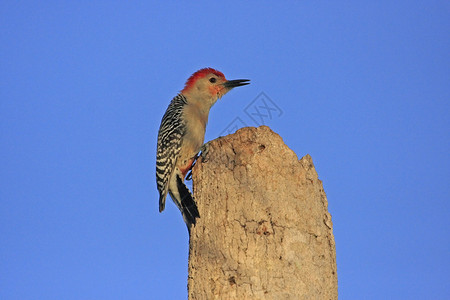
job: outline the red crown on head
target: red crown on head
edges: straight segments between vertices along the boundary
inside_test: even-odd
[[[208,74],[212,73],[219,77],[225,78],[224,74],[221,72],[212,68],[204,68],[197,71],[189,77],[187,81],[186,80],[185,88],[182,90],[186,90],[188,89],[199,79],[204,77]]]

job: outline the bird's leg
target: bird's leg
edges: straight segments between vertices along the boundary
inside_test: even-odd
[[[191,180],[192,178],[192,169],[195,165],[199,157],[203,158],[202,159],[202,162],[207,162],[206,156],[209,150],[209,146],[211,142],[210,140],[209,142],[208,142],[204,144],[200,147],[200,151],[193,157],[193,162],[189,169],[189,171],[185,179],[187,180]]]

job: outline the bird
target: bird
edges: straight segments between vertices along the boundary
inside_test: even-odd
[[[197,71],[188,78],[183,89],[172,99],[162,119],[158,133],[156,157],[156,180],[159,193],[159,212],[164,211],[167,194],[169,194],[180,211],[190,233],[191,224],[196,225],[196,219],[200,217],[194,197],[184,182],[187,173],[192,167],[200,151],[204,154],[207,152],[207,144],[203,144],[210,109],[216,102],[233,88],[249,84],[250,80],[246,79],[227,80],[223,73],[213,68],[207,67]]]

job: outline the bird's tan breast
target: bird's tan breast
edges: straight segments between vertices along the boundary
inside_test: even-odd
[[[197,154],[203,144],[206,129],[206,125],[208,120],[208,116],[209,110],[205,112],[195,105],[191,105],[187,104],[183,112],[183,116],[187,126],[185,135],[183,138],[182,153],[180,153],[180,157],[184,160],[188,159],[192,157]]]

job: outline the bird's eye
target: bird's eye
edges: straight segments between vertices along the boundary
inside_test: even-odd
[[[208,80],[212,83],[215,83],[216,82],[216,78],[213,77]]]

